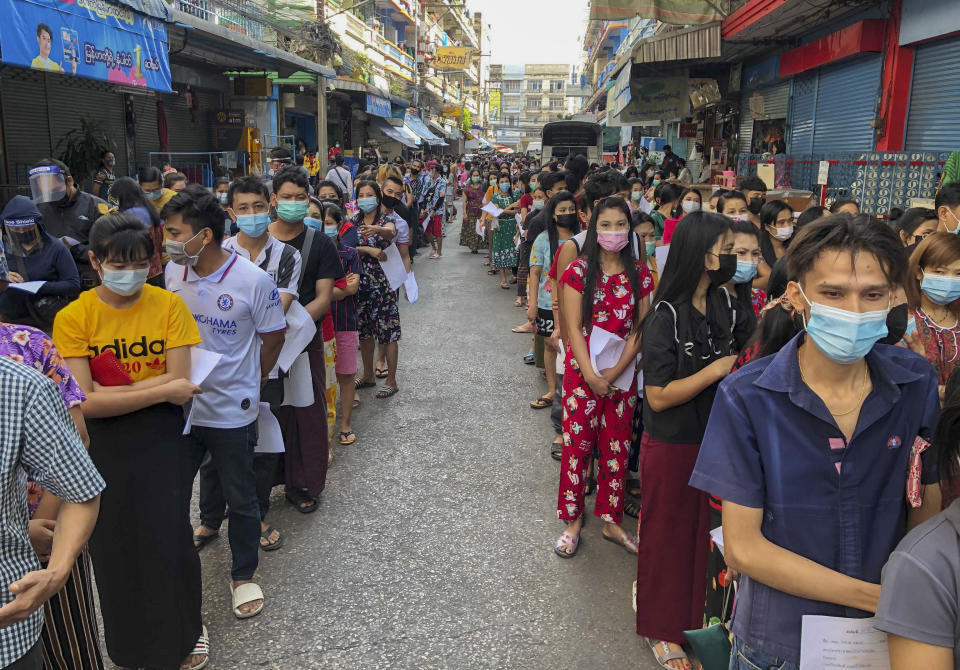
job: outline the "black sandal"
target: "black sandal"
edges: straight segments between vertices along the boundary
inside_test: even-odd
[[[260,549],[264,551],[273,551],[279,549],[283,546],[284,538],[277,530],[278,536],[276,541],[270,543],[270,536],[276,529],[269,525],[265,530],[261,532],[260,537],[261,539],[267,541],[266,545],[260,543]]]
[[[551,450],[550,454],[553,459],[559,461],[562,459],[562,450],[563,446],[562,442],[560,443],[555,442],[551,444]]]
[[[399,391],[398,387],[383,386],[376,394],[376,398],[383,399],[391,397]]]
[[[640,512],[642,507],[640,498],[631,496],[628,495],[624,501],[623,508],[624,513],[635,518],[639,518]]]
[[[376,383],[372,381],[368,381],[357,378],[355,381],[355,387],[357,390],[375,387]]]
[[[375,368],[375,377],[378,379],[386,379],[389,374],[389,368]]]
[[[596,479],[592,477],[586,477],[585,480],[584,495],[587,496],[592,495],[596,491],[597,485]]]
[[[308,495],[306,492],[299,489],[287,490],[285,494],[286,499],[294,506],[296,510],[303,514],[313,513],[318,507],[318,501],[314,498]],[[303,503],[309,503],[305,507]]]
[[[212,534],[204,535],[193,534],[193,542],[196,550],[198,551],[208,544],[219,538],[219,531]]]

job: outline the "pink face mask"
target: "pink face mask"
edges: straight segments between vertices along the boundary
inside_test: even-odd
[[[597,236],[599,245],[605,250],[614,253],[618,252],[624,248],[628,242],[628,233],[625,231],[598,231]]]

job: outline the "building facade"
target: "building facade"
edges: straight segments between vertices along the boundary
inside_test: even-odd
[[[575,110],[573,99],[567,97],[573,74],[573,66],[561,64],[492,64],[490,70],[491,88],[499,91],[501,104],[499,116],[491,119],[496,143],[519,151],[525,151],[531,143],[540,140],[542,127],[547,122],[569,117]]]

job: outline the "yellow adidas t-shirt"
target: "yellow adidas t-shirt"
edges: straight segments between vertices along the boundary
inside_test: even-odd
[[[140,381],[166,372],[166,349],[194,345],[202,342],[196,323],[185,302],[174,293],[149,285],[144,285],[141,297],[133,307],[126,309],[116,309],[101,301],[94,289],[83,292],[79,298],[58,313],[53,327],[53,340],[64,358],[94,357],[106,350],[112,350],[133,380]]]

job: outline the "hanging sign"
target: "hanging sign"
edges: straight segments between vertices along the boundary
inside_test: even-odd
[[[119,84],[163,91],[172,91],[166,27],[164,21],[143,14],[124,4],[107,0],[0,0],[0,40],[3,63],[74,76],[85,77]]]
[[[373,94],[366,94],[366,113],[385,118],[392,118],[392,109],[390,100],[384,98]]]
[[[463,70],[467,68],[469,63],[469,59],[468,55],[469,49],[465,47],[437,47],[436,54],[431,64],[435,69]]]

